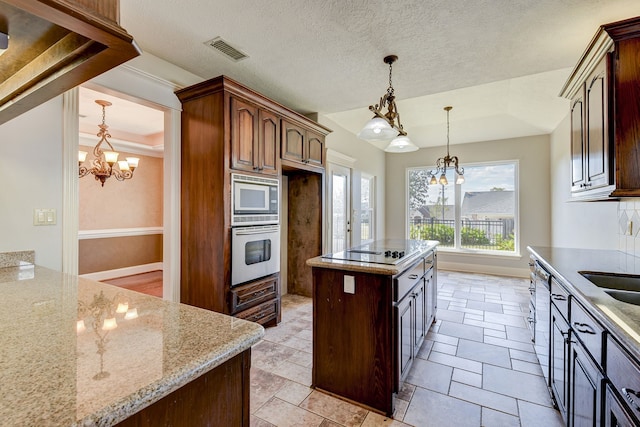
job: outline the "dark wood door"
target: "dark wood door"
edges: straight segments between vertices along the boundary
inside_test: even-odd
[[[259,115],[258,157],[258,161],[257,165],[261,173],[274,175],[278,175],[280,155],[279,151],[280,147],[280,122],[278,116],[265,110],[260,110]]]
[[[612,389],[610,384],[607,384],[606,389],[605,396],[604,427],[635,427],[640,425],[640,421],[636,420],[627,408],[625,404],[621,402],[621,401]]]
[[[422,284],[417,287],[414,292],[415,306],[415,323],[413,335],[414,357],[418,353],[426,335],[426,294],[425,290],[424,279],[422,279]]]
[[[602,377],[582,346],[575,338],[571,348],[570,388],[569,423],[569,427],[600,427],[600,394]]]
[[[574,192],[584,190],[585,179],[584,166],[585,161],[584,144],[584,118],[583,95],[582,91],[572,100],[570,113],[571,115],[571,191]]]
[[[258,129],[257,125],[258,115],[258,108],[237,98],[231,97],[230,107],[231,121],[231,168],[240,170],[253,171],[257,169],[258,152],[256,151],[258,139]]]
[[[612,177],[609,165],[609,135],[607,99],[607,80],[606,57],[598,66],[586,84],[586,140],[586,188],[593,188],[605,186],[612,183]]]
[[[282,120],[282,158],[285,159],[294,161],[303,162],[304,158],[305,133],[304,129],[285,120]]]
[[[324,167],[324,137],[320,134],[311,131],[307,131],[307,141],[306,145],[307,151],[304,155],[305,160],[308,164],[321,167]]]
[[[568,377],[569,373],[568,360],[568,342],[569,326],[555,306],[552,303],[551,312],[551,336],[550,381],[558,408],[565,420],[567,419],[568,389]]]
[[[399,379],[401,383],[406,376],[413,361],[413,352],[412,335],[414,327],[413,322],[414,300],[411,296],[407,296],[396,308],[397,318],[398,359],[399,363]]]

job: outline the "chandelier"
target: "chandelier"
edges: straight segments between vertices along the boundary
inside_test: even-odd
[[[448,106],[443,108],[447,113],[447,155],[443,158],[438,158],[436,163],[437,171],[430,171],[431,178],[429,184],[432,185],[439,183],[446,186],[448,182],[446,175],[447,168],[452,167],[454,168],[457,176],[456,180],[456,184],[462,184],[465,182],[464,175],[464,168],[459,167],[459,161],[457,156],[451,157],[449,153],[449,116],[450,110],[454,107]],[[440,174],[439,180],[435,179],[437,174]]]
[[[113,176],[119,181],[132,178],[133,173],[139,162],[139,158],[133,157],[128,157],[124,160],[118,161],[119,153],[115,151],[108,139],[112,136],[107,132],[108,127],[105,122],[105,108],[112,105],[111,102],[103,100],[96,100],[95,102],[102,107],[102,124],[98,126],[100,129],[97,135],[100,139],[93,150],[94,158],[91,163],[92,167],[83,166],[82,163],[86,161],[87,152],[83,151],[79,151],[79,177],[81,178],[90,174],[94,175],[95,179],[101,182],[103,187],[106,180]],[[109,147],[111,151],[104,151],[100,148],[104,142]],[[117,168],[113,167],[117,164]]]
[[[402,152],[411,152],[419,149],[409,138],[403,128],[395,101],[394,89],[392,85],[392,65],[399,58],[395,55],[389,55],[384,58],[384,62],[389,65],[389,86],[386,93],[380,99],[379,104],[369,106],[369,110],[374,113],[374,117],[366,123],[362,130],[357,135],[358,137],[369,142],[390,142],[384,151],[397,153]],[[383,112],[384,107],[387,111]]]

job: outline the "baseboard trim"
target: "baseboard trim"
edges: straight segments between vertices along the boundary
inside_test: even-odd
[[[80,277],[96,281],[100,281],[133,275],[138,274],[147,273],[152,271],[163,270],[163,263],[161,262],[147,264],[108,270],[80,275]]]
[[[438,269],[471,273],[477,273],[501,276],[523,278],[529,278],[529,268],[524,268],[504,267],[489,265],[473,264],[450,262],[444,262],[439,259],[438,262]]]

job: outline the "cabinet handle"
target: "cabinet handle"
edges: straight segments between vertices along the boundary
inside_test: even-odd
[[[253,293],[252,297],[255,298],[262,296],[267,292],[266,288],[265,290],[258,291]]]
[[[567,299],[565,295],[557,294],[551,294],[552,298],[553,299],[559,301],[566,301]]]
[[[573,323],[574,328],[577,332],[595,335],[596,333],[590,325],[584,323],[574,322]]]
[[[640,407],[636,404],[634,399],[633,398],[633,397],[640,398],[640,393],[630,388],[625,388],[624,386],[621,390],[622,394],[625,398],[633,407],[636,411],[640,411]]]
[[[428,260],[424,262],[427,264],[433,264],[433,261],[432,260]]]
[[[414,280],[412,279],[417,279],[419,276],[416,274],[412,274],[408,276],[408,278]]]

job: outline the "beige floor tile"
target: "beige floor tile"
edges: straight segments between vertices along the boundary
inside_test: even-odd
[[[299,405],[310,395],[313,390],[309,387],[292,381],[288,381],[278,392],[275,396],[285,401],[294,405]]]
[[[250,412],[255,413],[262,405],[273,397],[287,382],[287,380],[270,372],[265,371],[256,367],[251,367],[250,382],[251,386],[250,393]]]
[[[379,414],[373,412],[369,412],[363,423],[360,427],[408,427],[409,425],[397,420],[385,417]]]
[[[364,420],[368,411],[362,408],[318,391],[313,391],[300,405],[300,407],[308,410],[347,427],[360,426]]]
[[[251,414],[250,419],[250,427],[275,427],[274,425]]]
[[[277,398],[273,398],[267,402],[256,412],[256,416],[278,427],[319,427],[324,419],[320,416],[310,412]]]
[[[312,367],[313,360],[312,353],[296,350],[292,356],[287,359],[289,362],[297,364],[301,366],[308,367]]]
[[[283,361],[283,362],[274,368],[272,372],[277,375],[290,380],[301,384],[307,386],[311,386],[312,374],[312,367],[304,367],[287,361]]]

